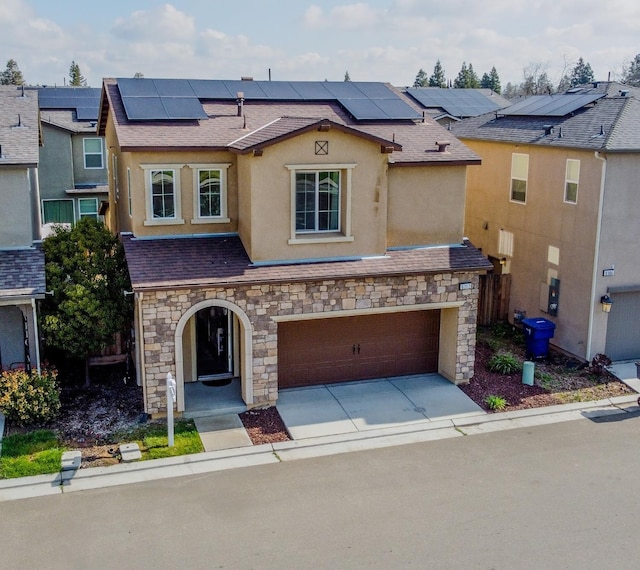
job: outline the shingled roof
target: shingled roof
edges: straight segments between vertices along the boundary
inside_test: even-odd
[[[583,88],[585,92],[603,93],[605,96],[564,116],[503,116],[494,112],[463,120],[452,125],[452,133],[463,139],[485,140],[546,146],[615,152],[620,151],[640,151],[640,102],[638,96],[640,90],[627,89],[622,84],[606,83]]]
[[[0,250],[0,298],[34,298],[43,297],[45,292],[45,265],[44,252],[38,243],[33,247],[20,249]]]
[[[119,144],[123,151],[233,150],[233,143],[244,139],[262,141],[263,131],[277,124],[277,132],[271,135],[284,138],[293,135],[312,120],[327,120],[378,142],[390,141],[396,147],[390,158],[390,163],[398,165],[423,164],[479,164],[481,158],[432,119],[372,121],[357,121],[336,101],[291,101],[247,100],[243,103],[242,116],[238,116],[236,101],[207,99],[200,101],[208,119],[135,121],[128,119],[116,79],[104,79],[99,129],[99,134],[104,135],[107,111],[111,111]],[[438,143],[445,140],[449,143],[445,152],[438,152]]]
[[[38,92],[26,90],[15,86],[0,86],[0,165],[16,165],[35,166],[38,162],[39,153],[40,133],[38,113]]]
[[[154,239],[150,238],[138,238],[125,234],[123,240],[132,286],[137,290],[165,288],[186,288],[196,286],[220,286],[277,282],[301,282],[325,279],[340,279],[398,275],[490,270],[493,266],[474,246],[467,242],[459,245],[438,247],[428,247],[389,251],[383,256],[354,259],[307,263],[259,265],[252,264],[238,236],[216,236]]]

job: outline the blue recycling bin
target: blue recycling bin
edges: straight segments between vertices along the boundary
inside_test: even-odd
[[[526,352],[527,358],[544,358],[548,356],[549,352],[549,339],[553,338],[556,324],[544,318],[538,318],[531,318],[523,319],[522,321],[526,344]]]

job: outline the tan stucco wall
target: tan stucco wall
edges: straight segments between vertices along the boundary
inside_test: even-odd
[[[466,166],[446,166],[428,167],[424,166],[406,167],[393,167],[389,169],[388,247],[460,243],[463,238]]]
[[[243,198],[243,217],[248,208],[250,226],[244,229],[247,220],[243,218],[243,231],[241,235],[252,261],[306,259],[311,258],[382,254],[385,249],[387,182],[387,155],[380,153],[380,145],[352,135],[333,130],[328,132],[310,132],[266,148],[261,157],[244,156],[239,160],[248,162],[246,167],[250,172],[251,184],[240,183],[242,192],[251,190],[251,200]],[[352,171],[351,222],[353,241],[334,243],[323,242],[319,234],[317,243],[290,244],[292,211],[291,194],[291,172],[285,165],[317,165],[319,170],[325,165],[356,164]],[[343,170],[341,181],[342,207],[341,234],[345,233],[347,222],[347,174]],[[315,155],[315,141],[328,141],[329,155]],[[243,238],[248,231],[252,236],[250,244]],[[245,172],[244,164],[241,171]]]
[[[540,147],[462,139],[466,144],[482,157],[482,165],[469,167],[467,177],[467,197],[465,213],[465,233],[485,255],[501,258],[505,257],[498,249],[500,229],[513,233],[513,257],[507,257],[505,269],[512,274],[509,316],[517,309],[526,311],[528,317],[542,316],[556,323],[555,336],[552,343],[582,358],[588,355],[589,322],[592,308],[591,292],[602,165],[591,151]],[[513,153],[529,154],[529,164],[526,204],[510,202],[511,161]],[[551,317],[540,310],[541,283],[548,283],[551,275],[560,279],[560,297],[557,317]],[[564,203],[565,163],[568,158],[580,160],[580,174],[577,204]],[[559,265],[549,261],[549,246],[559,249]]]

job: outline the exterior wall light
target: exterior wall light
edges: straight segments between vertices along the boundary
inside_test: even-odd
[[[602,306],[602,311],[605,313],[610,313],[612,305],[613,305],[613,301],[608,294],[606,294],[600,298],[601,308]]]

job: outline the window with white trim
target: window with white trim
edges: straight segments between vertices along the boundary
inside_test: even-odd
[[[296,233],[323,232],[340,232],[340,212],[341,180],[340,171],[333,170],[329,171],[296,172]]]
[[[101,138],[83,138],[84,169],[100,169],[104,168],[103,163],[103,142]]]
[[[352,172],[357,164],[335,164],[319,165],[286,165],[291,173],[291,201],[292,207],[290,244],[323,241],[354,241],[351,232],[351,188]]]
[[[230,164],[188,164],[193,171],[194,202],[192,223],[214,223],[229,222],[227,211],[227,170]]]
[[[528,154],[512,153],[511,178],[511,192],[510,197],[511,201],[522,203],[526,203],[526,198],[529,158]]]
[[[79,219],[86,217],[90,217],[97,220],[98,218],[98,202],[97,198],[78,198],[78,205]]]
[[[140,165],[145,171],[146,217],[144,225],[181,224],[185,223],[181,218],[180,173],[183,165]]]
[[[577,204],[577,197],[579,180],[580,170],[580,161],[575,159],[567,159],[566,164],[565,186],[564,201],[568,203]]]
[[[42,201],[42,224],[55,223],[67,223],[71,224],[75,222],[74,204],[72,199],[52,200],[47,199]]]

